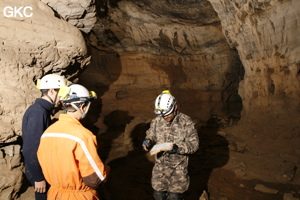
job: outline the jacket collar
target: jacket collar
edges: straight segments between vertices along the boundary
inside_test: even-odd
[[[42,107],[48,111],[52,111],[54,108],[53,104],[52,104],[48,101],[42,98],[37,98],[35,102],[36,103],[40,105]]]
[[[71,116],[67,114],[60,114],[59,117],[59,121],[71,121],[72,123],[72,121],[76,123],[77,124],[81,124],[77,118],[76,120],[76,118]]]

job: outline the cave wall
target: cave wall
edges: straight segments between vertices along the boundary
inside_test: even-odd
[[[295,186],[300,184],[299,173],[299,119],[299,47],[300,41],[298,36],[300,31],[299,22],[300,13],[298,9],[300,2],[291,0],[281,1],[226,1],[210,0],[221,21],[223,32],[230,46],[237,49],[245,70],[244,78],[239,85],[239,93],[242,99],[243,107],[240,120],[237,125],[223,130],[229,143],[230,158],[226,166],[221,169],[214,170],[219,176],[216,180],[211,179],[211,192],[216,191],[234,199],[234,194],[230,194],[229,189],[220,191],[218,186],[222,181],[231,179],[224,176],[223,169],[233,171],[234,176],[251,181],[257,184],[261,181],[267,189],[274,188],[278,196],[274,195],[271,199],[284,199],[284,193],[297,194]],[[256,184],[249,187],[248,191],[256,191]]]
[[[249,199],[281,199],[291,194],[298,194],[296,189],[299,184],[299,66],[299,42],[298,35],[299,1],[258,1],[254,0],[228,1],[211,0],[209,5],[206,1],[157,1],[136,1],[126,1],[108,2],[98,22],[90,35],[88,41],[94,54],[91,67],[80,77],[82,82],[100,93],[101,101],[100,118],[92,120],[100,128],[100,132],[106,132],[107,126],[116,125],[124,126],[136,117],[143,117],[147,120],[153,117],[153,101],[161,89],[169,88],[180,101],[180,109],[193,117],[196,121],[205,122],[213,116],[224,117],[226,125],[231,114],[228,109],[231,105],[236,113],[242,116],[236,125],[220,129],[219,133],[225,142],[210,147],[227,144],[223,150],[228,153],[228,161],[214,168],[208,181],[208,189],[212,199],[239,199],[244,198],[233,192],[238,190],[240,194],[250,194]],[[275,196],[269,196],[269,190],[275,189]],[[235,100],[232,105],[228,104],[230,97]],[[259,189],[261,183],[266,189]],[[246,181],[238,186],[239,181]]]
[[[97,93],[99,98],[92,105],[89,114],[84,121],[97,134],[101,155],[105,162],[111,165],[121,159],[126,159],[128,155],[134,154],[133,149],[141,149],[133,145],[134,141],[142,138],[144,133],[140,133],[138,138],[131,138],[126,135],[128,126],[140,125],[149,122],[154,116],[154,101],[157,95],[164,89],[170,89],[179,101],[181,111],[191,116],[198,126],[205,125],[210,118],[217,117],[226,125],[239,118],[242,107],[242,103],[238,93],[238,86],[244,75],[244,68],[239,58],[238,51],[230,46],[222,31],[220,20],[209,1],[119,1],[115,4],[107,0],[107,4],[98,5],[97,9],[107,13],[102,13],[87,39],[90,51],[92,55],[91,64],[81,75],[79,81]],[[212,168],[219,167],[225,164],[229,154],[226,139],[222,138],[217,141],[208,141],[219,137],[214,131],[211,135],[201,136],[204,140],[205,146],[221,146],[220,150],[225,158],[219,158],[217,151],[215,155],[206,157],[200,154],[196,156],[210,160],[205,163],[204,159],[198,159],[194,164],[193,185],[190,193],[193,198],[201,196],[197,194],[207,187],[206,179],[210,174]],[[123,194],[125,189],[131,190],[135,188],[137,193],[141,190],[138,185],[131,185],[134,180],[130,180],[123,190],[115,185],[122,184],[112,177],[110,183],[112,190],[108,192],[116,199],[129,198],[130,195],[121,197],[117,194]],[[118,172],[131,166],[126,162],[113,167],[114,177],[118,176]],[[145,198],[151,196],[147,194],[143,194]],[[146,173],[138,171],[138,174]]]
[[[35,98],[40,97],[40,93],[35,86],[35,81],[39,78],[48,73],[58,73],[63,74],[68,78],[72,78],[89,63],[90,58],[87,52],[85,41],[80,31],[72,25],[56,17],[53,10],[40,1],[34,0],[11,1],[1,0],[0,5],[0,66],[1,70],[0,79],[0,127],[1,131],[0,138],[0,200],[10,200],[16,198],[24,180],[23,171],[23,165],[21,157],[21,143],[20,139],[22,118],[25,111],[33,102]],[[19,14],[11,13],[12,11],[19,9]],[[24,7],[29,7],[24,14]]]
[[[298,6],[300,2],[291,0],[281,1],[237,1],[233,2],[227,1],[216,1],[212,0],[210,1],[220,17],[224,35],[225,35],[230,46],[237,49],[245,69],[245,73],[244,80],[240,82],[239,93],[243,100],[243,114],[246,119],[249,115],[253,115],[252,111],[260,107],[262,108],[262,113],[266,111],[273,114],[289,114],[289,112],[299,111],[299,56],[300,51],[298,38],[299,30],[298,22],[299,14]]]
[[[154,101],[157,95],[164,89],[170,89],[180,103],[180,109],[199,121],[205,122],[214,115],[225,117],[231,115],[238,118],[242,105],[237,93],[238,83],[243,77],[243,67],[240,61],[236,50],[230,47],[222,32],[220,21],[209,2],[205,1],[200,2],[196,1],[187,3],[178,1],[171,2],[165,1],[120,1],[116,4],[109,4],[105,15],[99,19],[89,35],[88,40],[92,54],[91,66],[80,76],[80,82],[95,90],[100,96],[102,102],[98,102],[101,107],[101,113],[96,125],[105,131],[107,124],[126,125],[130,118],[139,117],[149,120],[154,117]],[[112,119],[108,116],[112,113],[118,113],[119,118]],[[237,104],[228,112],[229,104]],[[90,119],[93,123],[96,119]]]

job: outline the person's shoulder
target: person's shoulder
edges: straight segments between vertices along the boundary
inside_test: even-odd
[[[186,114],[179,111],[178,114],[179,115],[184,118],[190,118],[190,116]]]
[[[32,114],[44,113],[44,109],[42,109],[42,107],[39,103],[35,102],[29,106],[26,110],[24,114],[24,116]]]
[[[78,137],[84,141],[92,139],[94,139],[94,137],[96,137],[91,131],[83,126],[81,126],[80,129],[79,133],[78,131],[77,134],[78,132],[77,137]]]
[[[180,118],[181,119],[185,121],[192,121],[191,117],[186,114],[179,112],[178,111],[178,115]]]
[[[88,129],[81,124],[77,123],[73,123],[72,127],[72,131],[75,135],[76,133],[76,136],[82,138],[82,139],[88,137],[94,136],[94,134]]]
[[[150,121],[153,123],[158,122],[162,120],[163,118],[158,115]]]
[[[88,136],[89,137],[93,135],[93,133],[82,125],[71,121],[65,121],[59,120],[57,121],[48,127],[48,129],[44,132],[59,132],[70,135],[77,138],[81,140],[85,140]]]

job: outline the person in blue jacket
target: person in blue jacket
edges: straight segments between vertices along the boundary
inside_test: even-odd
[[[24,158],[25,168],[25,173],[26,177],[30,183],[34,186],[35,192],[35,200],[43,200],[47,199],[47,191],[48,185],[45,179],[41,168],[37,158],[37,152],[39,145],[41,136],[47,127],[48,128],[51,124],[51,116],[52,112],[59,101],[58,93],[60,88],[66,85],[66,79],[62,76],[54,74],[49,74],[40,79],[37,82],[37,88],[41,90],[42,95],[41,98],[37,98],[34,103],[27,109],[23,117],[22,124],[22,137],[23,141],[22,150],[22,154]]]

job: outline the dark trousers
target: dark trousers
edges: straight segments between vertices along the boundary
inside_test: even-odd
[[[155,200],[184,200],[183,197],[184,196],[180,193],[173,193],[165,191],[157,191],[155,189],[153,195]]]
[[[35,192],[35,200],[47,200],[47,192],[45,193],[39,193]]]

